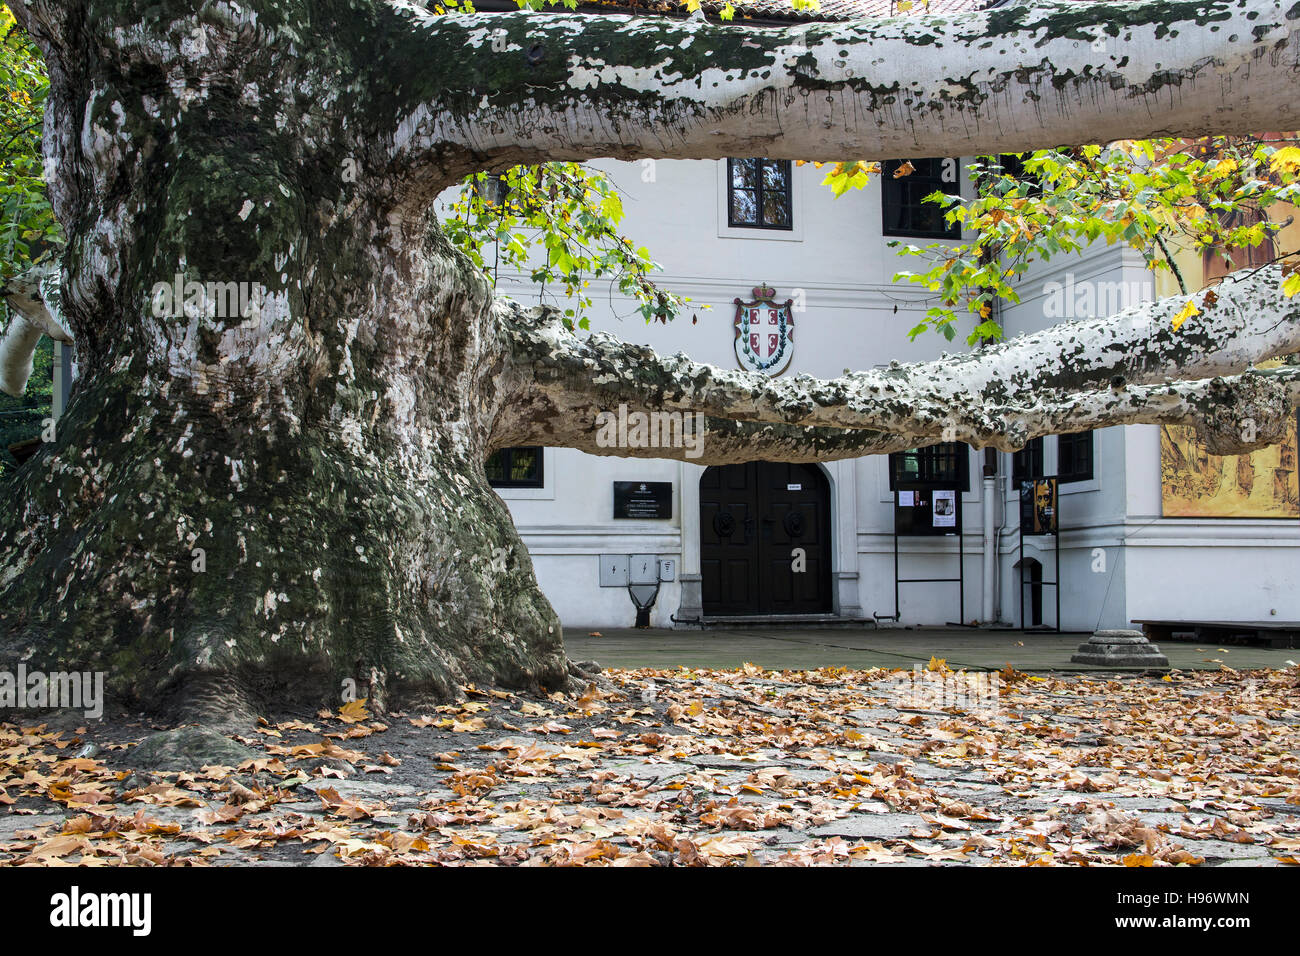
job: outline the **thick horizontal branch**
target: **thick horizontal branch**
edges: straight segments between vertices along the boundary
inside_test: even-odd
[[[911,446],[902,436],[875,431],[809,427],[729,420],[696,413],[667,412],[637,405],[607,410],[575,393],[559,393],[535,390],[512,401],[508,413],[501,416],[492,434],[491,451],[510,446],[531,445],[571,448],[602,456],[680,460],[704,466],[763,460],[790,462],[823,462],[899,451]]]
[[[1134,137],[1252,132],[1300,127],[1300,98],[1294,96],[1300,64],[1300,32],[1293,0],[1212,0],[1208,2],[1040,3],[946,16],[925,15],[765,30],[699,21],[561,14],[430,15],[404,0],[387,0],[398,24],[378,65],[389,81],[382,95],[385,115],[393,116],[393,153],[401,167],[441,167],[445,177],[508,162],[615,157],[717,158],[739,154],[798,159],[889,158],[922,155],[965,156]]]
[[[705,466],[759,460],[794,462],[826,461],[888,453],[933,443],[933,436],[919,436],[902,427],[889,431],[745,422],[660,409],[643,404],[606,408],[584,397],[580,387],[567,391],[536,389],[513,403],[494,434],[493,448],[528,444],[574,448],[594,455],[681,460]],[[1214,455],[1245,453],[1283,440],[1300,402],[1300,368],[1286,367],[1193,381],[1073,392],[1043,390],[1031,405],[1001,409],[1003,432],[988,443],[1003,450],[1017,450],[1032,438],[1126,424],[1176,424],[1193,426]]]
[[[1300,351],[1300,297],[1288,299],[1279,291],[1280,269],[1271,267],[1253,273],[1230,276],[1214,289],[1193,296],[1201,311],[1175,329],[1172,318],[1184,308],[1188,297],[1178,296],[1129,308],[1113,317],[1065,323],[987,349],[922,363],[891,365],[825,381],[805,376],[783,379],[696,363],[681,353],[665,357],[600,332],[580,341],[551,313],[502,307],[498,317],[528,390],[551,396],[557,407],[632,408],[701,413],[718,419],[871,431],[906,437],[907,447],[944,440],[962,440],[978,446],[1018,447],[1034,436],[1139,420],[1159,392],[1139,388],[1179,380],[1193,381],[1240,374],[1261,361]],[[1103,393],[1140,401],[1134,408],[1110,399],[1084,419],[1061,418],[1078,396]]]
[[[1282,441],[1295,418],[1295,409],[1300,400],[1300,367],[1288,367],[1248,371],[1240,375],[1154,385],[1102,389],[1093,392],[1044,394],[1034,406],[1007,414],[1008,430],[1005,441],[992,444],[1010,451],[1041,435],[1070,433],[1123,424],[1191,425],[1213,454],[1226,455],[1249,452]]]

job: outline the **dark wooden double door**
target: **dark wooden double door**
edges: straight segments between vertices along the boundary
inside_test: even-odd
[[[701,559],[703,609],[706,616],[825,613],[831,611],[831,549],[829,484],[816,465],[753,462],[707,468],[700,483]]]

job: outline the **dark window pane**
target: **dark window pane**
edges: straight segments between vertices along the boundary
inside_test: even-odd
[[[537,446],[503,448],[489,457],[485,463],[485,472],[491,485],[495,487],[544,487],[542,448]]]
[[[942,211],[935,205],[926,204],[911,207],[911,217],[914,229],[921,232],[938,234],[943,232],[944,227]]]
[[[928,447],[890,454],[890,485],[892,490],[899,482],[912,483],[924,483],[935,487],[952,488],[964,491],[969,490],[968,459],[968,446],[959,442],[949,442]]]
[[[763,188],[767,191],[785,191],[787,187],[787,167],[782,163],[765,163],[763,167]]]
[[[539,448],[518,448],[513,451],[510,476],[512,481],[525,481],[534,478],[538,469]]]
[[[1013,481],[1018,487],[1021,482],[1044,477],[1043,439],[1039,437],[1032,440],[1022,449],[1013,454]]]
[[[732,194],[731,217],[734,224],[757,223],[757,211],[755,193],[745,190],[735,190]]]
[[[768,225],[787,225],[789,221],[788,211],[785,204],[785,197],[780,195],[764,194],[764,223]]]
[[[756,171],[757,161],[753,159],[734,159],[729,161],[731,172],[731,184],[732,188],[754,189],[758,188],[758,181]]]
[[[1060,482],[1065,483],[1091,480],[1093,476],[1093,433],[1091,431],[1060,436],[1058,440],[1058,473]]]
[[[474,189],[485,203],[496,205],[505,202],[510,190],[504,174],[484,174],[483,180],[476,179],[473,184]]]
[[[896,160],[885,162],[882,167],[882,194],[883,230],[886,235],[911,236],[926,238],[960,238],[960,226],[946,223],[944,208],[941,204],[924,202],[925,197],[937,192],[958,195],[960,186],[956,159],[930,158],[909,160],[912,170],[908,175],[895,177],[903,162]]]

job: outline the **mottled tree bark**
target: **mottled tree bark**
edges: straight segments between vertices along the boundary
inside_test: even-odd
[[[416,175],[468,173],[485,159],[521,161],[615,157],[711,158],[742,154],[794,159],[888,159],[910,156],[964,156],[1160,135],[1192,135],[1296,128],[1300,107],[1294,95],[1300,40],[1293,0],[1244,0],[1090,3],[1050,0],[979,12],[756,30],[745,26],[581,15],[414,17],[401,55],[414,66],[390,101],[400,124],[393,154],[400,167]]]
[[[499,397],[490,286],[447,246],[432,219],[404,206],[393,182],[371,174],[367,95],[347,92],[339,71],[364,79],[371,67],[353,66],[324,40],[336,31],[310,19],[320,7],[367,22],[344,4],[259,4],[238,16],[219,6],[173,4],[142,21],[133,3],[19,4],[24,23],[47,49],[52,82],[46,147],[59,171],[51,193],[69,236],[62,300],[84,373],[52,444],[22,469],[0,518],[0,661],[26,660],[30,669],[104,669],[116,700],[156,705],[173,701],[203,715],[262,708],[270,702],[338,700],[340,681],[353,679],[381,707],[395,696],[448,695],[469,680],[551,689],[568,680],[557,617],[536,586],[529,557],[481,467]],[[244,283],[264,297],[255,310],[209,301],[188,313],[156,315],[154,288],[180,274],[189,282]]]
[[[803,376],[778,379],[696,363],[681,353],[667,358],[600,332],[580,341],[554,313],[502,309],[498,324],[505,332],[517,371],[497,430],[505,444],[549,444],[611,454],[597,442],[599,412],[626,404],[631,410],[697,412],[711,416],[704,465],[760,458],[754,442],[764,444],[762,455],[788,460],[821,460],[895,451],[954,439],[1014,451],[1034,437],[1129,423],[1185,423],[1195,425],[1218,455],[1245,452],[1282,440],[1300,389],[1300,368],[1252,369],[1253,364],[1300,351],[1300,297],[1288,298],[1280,291],[1281,268],[1271,266],[1226,277],[1215,289],[1192,297],[1199,311],[1175,328],[1172,321],[1189,299],[1183,295],[1143,304],[1109,317],[1068,322],[968,354],[853,373],[832,381]],[[741,431],[722,425],[722,418],[751,427]],[[654,448],[630,452],[650,457]]]
[[[909,447],[951,428],[968,441],[1011,447],[1037,434],[1126,421],[1196,421],[1227,448],[1237,419],[1256,415],[1260,441],[1271,440],[1296,387],[1290,372],[1250,373],[1251,361],[1298,348],[1295,309],[1259,283],[1220,290],[1221,305],[1176,336],[1167,330],[1170,304],[968,356],[820,383],[804,378],[781,383],[650,354],[599,336],[579,342],[544,313],[493,300],[490,288],[446,242],[427,210],[432,197],[467,171],[549,158],[755,154],[818,158],[970,153],[1126,135],[1246,131],[1300,126],[1293,90],[1298,50],[1293,14],[1266,0],[1095,6],[1071,4],[976,15],[755,33],[738,27],[552,15],[429,17],[415,3],[366,0],[247,0],[235,3],[17,0],[14,11],[46,52],[52,90],[45,134],[53,201],[70,241],[62,265],[62,305],[83,372],[56,439],[21,470],[0,514],[0,659],[43,669],[104,669],[118,702],[177,707],[201,717],[332,698],[349,677],[380,706],[422,694],[445,696],[467,680],[554,689],[569,679],[556,616],[537,588],[527,554],[482,468],[492,449],[526,440],[634,456],[647,450],[599,448],[594,418],[622,401],[643,408],[708,414],[703,461],[830,459]],[[1273,328],[1241,319],[1248,307],[1269,313]],[[1078,52],[1105,33],[1105,56]]]

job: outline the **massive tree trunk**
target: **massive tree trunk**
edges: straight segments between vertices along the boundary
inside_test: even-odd
[[[568,680],[558,621],[536,585],[528,556],[482,468],[492,449],[524,440],[624,455],[679,452],[597,448],[595,415],[619,404],[708,414],[703,461],[828,459],[910,447],[949,428],[974,443],[1012,447],[1037,434],[1129,421],[1194,421],[1224,450],[1272,439],[1296,389],[1292,374],[1249,372],[1251,360],[1300,349],[1297,316],[1268,273],[1240,283],[1179,336],[1167,331],[1173,303],[966,357],[824,382],[782,382],[661,358],[599,336],[579,342],[547,314],[493,300],[490,288],[446,242],[427,211],[431,198],[466,172],[526,160],[612,156],[720,157],[732,153],[817,158],[973,153],[1147,133],[1243,132],[1300,126],[1294,83],[1300,51],[1293,15],[1273,1],[1066,6],[758,33],[736,27],[561,15],[430,17],[411,2],[297,0],[152,4],[143,15],[120,0],[19,0],[14,10],[45,51],[53,85],[45,133],[55,209],[68,234],[62,303],[83,374],[54,442],[21,470],[0,517],[0,661],[24,660],[31,669],[103,669],[120,703],[173,704],[199,716],[331,698],[349,677],[380,706],[419,694],[446,695],[467,680],[552,689]],[[1101,57],[1084,41],[1105,34]],[[1240,419],[1259,419],[1247,442]]]
[[[84,372],[53,444],[24,468],[0,518],[3,660],[26,660],[30,669],[103,669],[119,701],[183,704],[218,713],[264,706],[268,700],[337,700],[341,681],[351,679],[380,706],[395,694],[451,694],[457,682],[494,680],[516,686],[557,687],[568,679],[558,619],[537,588],[526,550],[482,471],[501,367],[490,286],[448,247],[430,218],[411,205],[400,216],[393,182],[372,172],[365,103],[351,105],[340,71],[361,73],[323,41],[315,52],[298,49],[335,32],[291,15],[220,12],[140,22],[132,4],[20,5],[25,23],[48,50],[53,91],[46,136],[58,170],[52,197],[69,234],[63,302]],[[181,282],[179,304],[154,288]]]

